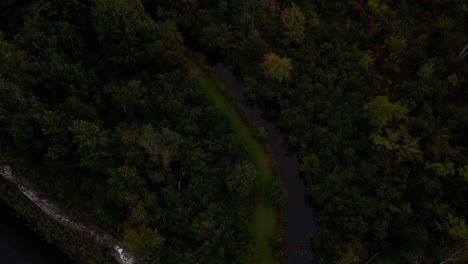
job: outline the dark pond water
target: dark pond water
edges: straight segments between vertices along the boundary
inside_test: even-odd
[[[243,95],[243,87],[233,74],[231,69],[222,63],[217,63],[213,68],[217,76],[224,84],[230,92],[237,100],[251,121],[255,123],[257,126],[265,128],[268,135],[268,142],[272,148],[274,157],[278,165],[282,180],[288,192],[287,207],[286,211],[287,221],[286,231],[287,241],[287,251],[289,264],[308,264],[313,263],[313,254],[311,251],[311,236],[314,232],[315,226],[312,209],[305,199],[304,185],[302,180],[299,175],[299,166],[297,156],[289,148],[285,142],[279,130],[274,125],[263,118],[260,110],[253,105],[249,104],[247,100]]]
[[[73,262],[63,253],[57,248],[47,243],[44,239],[40,237],[32,230],[28,227],[24,221],[15,216],[15,212],[5,204],[0,201],[0,264],[73,264]]]

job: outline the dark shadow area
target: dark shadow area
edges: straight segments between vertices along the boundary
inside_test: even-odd
[[[56,247],[47,243],[44,238],[35,233],[27,224],[25,221],[18,218],[13,210],[4,203],[0,202],[1,217],[0,218],[0,263],[11,264],[70,264],[75,263]]]

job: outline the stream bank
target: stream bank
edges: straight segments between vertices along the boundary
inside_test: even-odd
[[[128,252],[117,244],[118,242],[115,238],[108,234],[74,221],[53,204],[41,196],[15,176],[10,166],[0,167],[0,178],[10,181],[23,196],[30,202],[29,206],[34,205],[36,210],[40,211],[46,216],[48,221],[52,222],[56,225],[61,226],[71,234],[75,233],[73,240],[78,244],[83,244],[86,240],[90,240],[97,246],[101,248],[106,248],[116,261],[121,264],[134,264],[135,258]],[[81,255],[90,255],[96,249],[88,250],[83,248],[79,250]],[[63,239],[62,243],[69,242],[62,238]]]
[[[286,214],[287,218],[286,231],[288,264],[308,264],[313,263],[314,259],[313,251],[311,253],[311,237],[315,230],[315,222],[313,216],[313,210],[306,200],[304,184],[299,174],[299,166],[298,159],[295,153],[291,152],[280,132],[273,124],[262,117],[262,112],[254,105],[250,104],[244,94],[244,87],[233,73],[232,69],[222,63],[216,63],[213,67],[214,72],[238,103],[247,116],[256,126],[264,128],[268,136],[268,143],[271,147],[274,158],[276,162],[284,185],[288,191],[287,199]]]

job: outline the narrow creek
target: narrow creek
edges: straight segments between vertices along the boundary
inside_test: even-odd
[[[313,217],[313,211],[309,204],[306,202],[304,184],[299,175],[299,166],[297,157],[295,153],[291,152],[288,146],[285,142],[279,130],[270,122],[263,118],[261,110],[255,106],[249,104],[243,92],[243,86],[233,73],[229,67],[221,63],[217,63],[212,67],[215,73],[229,91],[235,98],[248,117],[256,126],[264,128],[268,135],[268,142],[272,149],[273,155],[277,163],[282,180],[288,192],[286,213],[287,219],[286,231],[288,264],[308,264],[313,263],[314,258],[311,249],[311,237],[315,229],[315,223]]]

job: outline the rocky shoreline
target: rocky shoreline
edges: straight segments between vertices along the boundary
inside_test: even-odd
[[[128,252],[120,246],[118,245],[118,241],[110,235],[73,221],[62,212],[54,205],[38,195],[38,194],[26,185],[19,179],[14,176],[11,167],[7,166],[0,167],[0,176],[5,179],[13,183],[21,193],[48,217],[68,229],[71,229],[78,233],[95,241],[99,245],[108,248],[116,261],[120,264],[135,264],[135,258]]]

